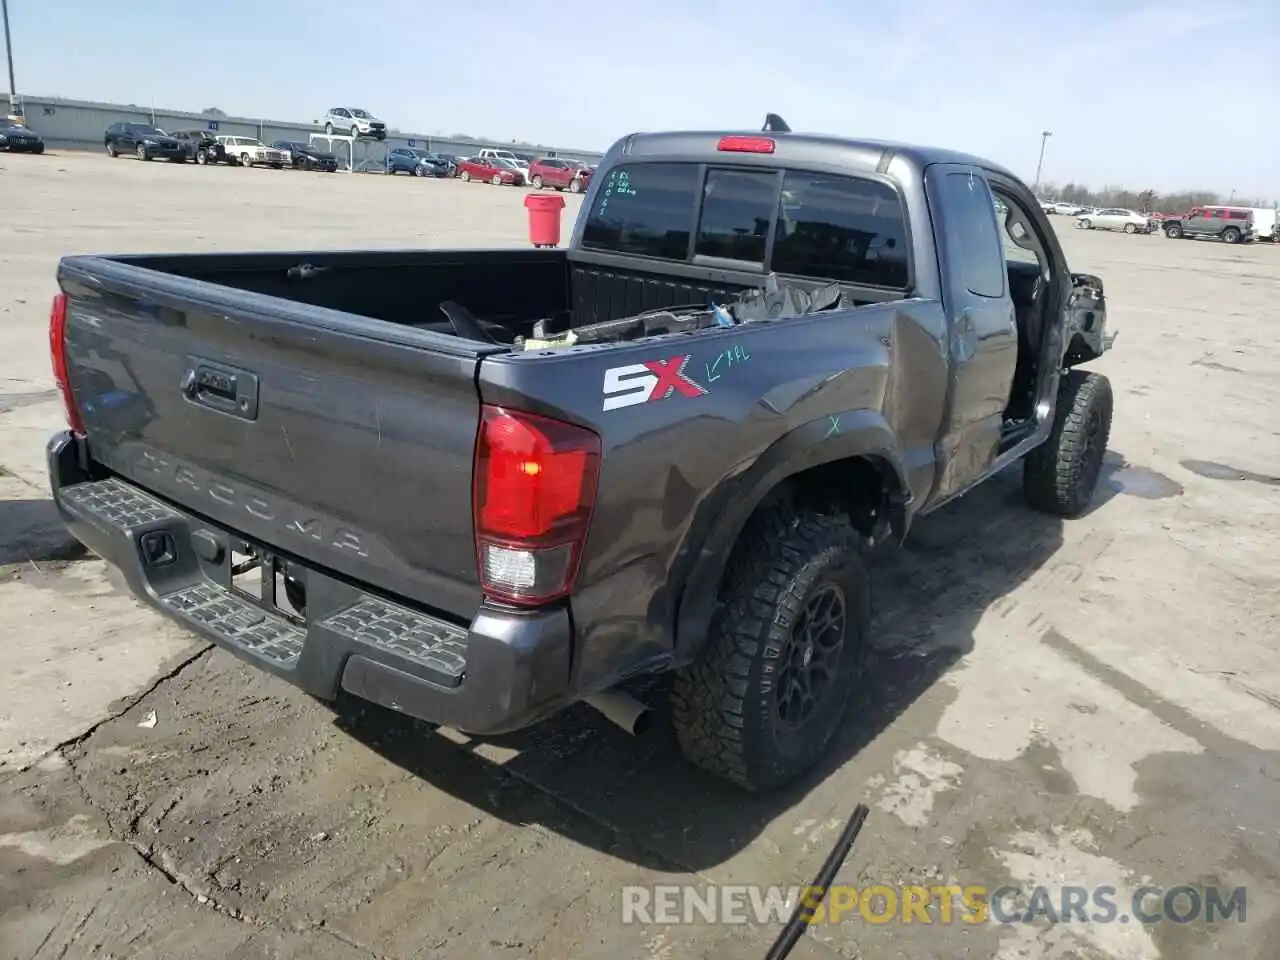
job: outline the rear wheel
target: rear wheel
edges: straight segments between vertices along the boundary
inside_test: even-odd
[[[492,185],[499,186],[502,184],[502,179],[499,174],[495,174],[491,177],[490,182]]]
[[[672,696],[673,720],[681,750],[695,764],[752,792],[778,788],[800,776],[817,764],[842,721],[853,686],[863,670],[870,624],[870,591],[859,535],[844,519],[778,507],[753,516],[730,560],[709,635],[697,661],[676,675]]]
[[[458,174],[458,178],[464,182],[468,182],[472,179],[468,171],[464,171]]]
[[[1223,241],[1230,244],[1238,243],[1242,236],[1240,231],[1236,228],[1232,227],[1228,227],[1221,234]]]
[[[1024,462],[1024,491],[1030,505],[1044,513],[1065,517],[1079,516],[1089,505],[1096,489],[1109,438],[1113,411],[1113,395],[1110,381],[1104,375],[1071,369],[1063,375],[1060,385],[1054,423],[1049,438],[1027,456]]]

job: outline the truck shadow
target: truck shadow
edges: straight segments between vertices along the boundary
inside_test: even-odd
[[[68,533],[60,518],[52,499],[16,499],[0,500],[0,565],[57,563],[81,559],[87,555],[86,549]]]
[[[765,796],[748,796],[691,767],[681,756],[665,720],[666,679],[646,679],[630,690],[657,710],[660,720],[651,736],[635,739],[582,705],[537,726],[505,737],[460,743],[438,735],[423,736],[410,721],[377,708],[343,709],[336,720],[347,732],[405,770],[499,818],[518,821],[482,782],[490,778],[440,775],[458,768],[457,751],[466,751],[498,778],[555,797],[565,815],[546,827],[589,847],[606,847],[609,853],[657,871],[702,871],[724,863],[763,834],[775,819],[806,803],[816,818],[847,814],[860,799],[874,798],[871,778],[891,772],[891,754],[867,746],[927,695],[956,662],[974,649],[974,632],[981,617],[1052,558],[1063,543],[1063,521],[1033,512],[1022,503],[1020,469],[993,478],[961,500],[918,522],[903,549],[890,548],[873,560],[875,655],[823,766],[790,788]],[[922,702],[920,719],[902,718],[906,725],[920,724],[920,738],[932,732],[937,714]],[[932,706],[941,711],[947,696],[940,689]],[[1099,490],[1100,502],[1118,491]]]

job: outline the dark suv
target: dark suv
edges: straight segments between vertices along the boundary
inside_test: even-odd
[[[172,137],[182,145],[187,159],[202,165],[213,163],[226,163],[228,159],[224,146],[218,142],[210,131],[197,129],[173,132]]]
[[[177,162],[185,162],[187,158],[186,148],[182,142],[152,125],[138,122],[117,122],[110,125],[104,133],[104,145],[107,153],[113,158],[125,153],[131,153],[141,160],[165,159]]]
[[[452,175],[452,168],[449,162],[441,157],[421,149],[403,147],[390,150],[387,157],[387,173],[392,174],[403,172],[420,177],[447,177]]]
[[[1248,242],[1255,239],[1254,212],[1248,208],[1217,206],[1195,207],[1179,218],[1164,221],[1162,227],[1168,238],[1216,238],[1228,243]]]

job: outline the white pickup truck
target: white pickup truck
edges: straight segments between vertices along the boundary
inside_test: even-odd
[[[254,137],[224,135],[216,138],[224,147],[229,161],[244,167],[250,167],[256,165],[265,165],[280,170],[287,164],[291,163],[291,157],[289,153],[266,145]]]

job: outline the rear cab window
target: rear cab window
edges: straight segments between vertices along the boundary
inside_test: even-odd
[[[684,262],[712,262],[718,265],[900,290],[910,285],[910,265],[904,209],[898,193],[885,183],[866,177],[784,168],[739,167],[713,163],[704,167],[698,163],[653,161],[619,165],[607,172],[583,227],[583,249]]]

